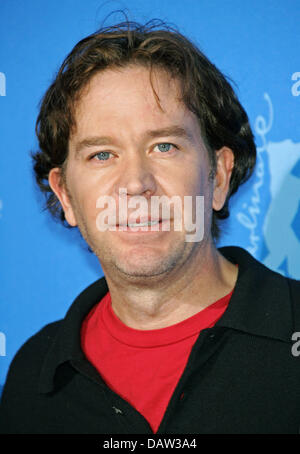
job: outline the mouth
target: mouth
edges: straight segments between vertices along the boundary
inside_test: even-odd
[[[150,220],[152,221],[136,222],[129,222],[126,224],[120,224],[120,226],[126,226],[130,228],[143,227],[149,227],[153,226],[158,225],[161,223],[161,220]]]
[[[128,220],[128,222],[120,223],[116,224],[117,231],[121,231],[137,233],[150,233],[161,232],[163,226],[170,225],[170,219],[166,219],[148,220],[141,219],[137,220],[136,219],[133,221]]]

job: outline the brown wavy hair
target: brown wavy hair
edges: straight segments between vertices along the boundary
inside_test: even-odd
[[[104,27],[80,41],[65,59],[41,101],[39,113],[36,124],[36,132],[40,149],[32,155],[36,182],[46,197],[46,207],[55,218],[59,219],[66,225],[64,213],[58,199],[49,185],[48,176],[51,168],[60,167],[63,171],[68,155],[68,141],[75,123],[74,115],[75,105],[80,99],[81,92],[94,74],[109,68],[122,68],[132,63],[153,68],[162,68],[180,82],[182,99],[187,108],[198,117],[202,135],[208,150],[213,176],[216,164],[215,151],[226,145],[234,152],[234,166],[227,198],[223,208],[218,211],[213,210],[212,221],[212,237],[218,239],[220,231],[218,221],[229,216],[228,202],[232,194],[251,176],[256,160],[256,148],[247,115],[227,79],[192,42],[175,29],[158,20],[153,20],[143,25],[135,22],[125,21],[113,26]]]

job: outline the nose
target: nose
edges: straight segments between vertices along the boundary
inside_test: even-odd
[[[126,188],[128,196],[133,196],[142,195],[146,197],[150,197],[156,190],[156,184],[155,179],[151,165],[148,161],[147,157],[141,156],[136,153],[126,159],[126,164],[121,168],[121,173],[119,180],[119,188]]]

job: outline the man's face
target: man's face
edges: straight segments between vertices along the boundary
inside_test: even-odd
[[[208,153],[202,140],[197,117],[187,109],[179,98],[179,84],[163,71],[155,70],[153,74],[153,86],[159,97],[161,109],[158,104],[151,86],[148,69],[140,66],[129,66],[124,69],[107,70],[94,76],[83,92],[75,112],[76,127],[70,138],[68,159],[65,174],[67,190],[63,189],[59,197],[62,203],[67,221],[72,225],[78,225],[82,234],[99,259],[105,274],[118,272],[128,276],[149,276],[160,275],[180,266],[205,246],[210,239],[210,225],[212,206],[213,182],[209,179],[210,165]],[[150,202],[152,196],[178,196],[183,200],[184,196],[204,196],[205,210],[204,240],[200,243],[186,242],[186,230],[174,231],[171,213],[170,231],[163,231],[161,224],[158,231],[133,231],[129,228],[123,232],[117,224],[116,230],[99,231],[96,220],[101,210],[96,207],[97,200],[105,195],[114,198],[118,210],[119,188],[126,188],[128,202],[139,195],[147,199],[150,218]],[[129,218],[134,210],[129,210]]]

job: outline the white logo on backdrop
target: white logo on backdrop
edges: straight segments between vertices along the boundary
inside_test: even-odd
[[[250,200],[250,204],[244,204],[242,208],[247,209],[243,212],[238,212],[237,218],[241,224],[249,230],[249,234],[250,246],[246,249],[253,255],[255,255],[259,246],[260,238],[258,228],[258,217],[261,211],[261,188],[263,187],[265,178],[265,166],[262,154],[267,151],[267,141],[266,136],[272,127],[273,119],[273,107],[269,95],[265,93],[264,97],[268,104],[269,112],[269,118],[268,123],[264,117],[260,115],[256,118],[255,125],[255,132],[260,137],[262,145],[257,148],[257,161],[255,169],[255,173],[256,179],[252,189],[252,195]]]
[[[300,94],[300,72],[295,72],[294,74],[293,72],[291,79],[296,82],[293,84],[291,89],[293,97],[294,96],[299,96]]]
[[[0,356],[6,356],[6,337],[4,333],[2,332],[0,332]]]
[[[262,145],[257,148],[257,163],[255,173],[256,178],[253,186],[250,204],[246,206],[248,211],[240,211],[237,215],[239,222],[249,230],[249,243],[248,251],[254,255],[256,254],[261,240],[260,232],[263,231],[265,243],[268,253],[264,260],[264,264],[273,270],[280,270],[284,262],[287,275],[300,279],[300,231],[296,233],[296,228],[300,229],[300,221],[295,223],[296,215],[300,207],[300,143],[295,143],[290,139],[275,143],[267,140],[267,135],[271,130],[273,122],[273,108],[271,100],[268,94],[264,94],[264,98],[267,102],[269,111],[268,122],[261,114],[256,118],[255,127],[256,134],[260,137]],[[263,225],[259,225],[258,219],[261,212],[261,197],[269,190],[271,200],[264,218]],[[268,170],[270,177],[270,184],[268,187],[265,177]],[[263,160],[263,153],[267,154],[267,160]],[[297,173],[292,171],[298,166],[299,170]]]
[[[0,72],[0,96],[6,96],[6,78],[4,73]]]
[[[298,161],[300,164],[300,143],[294,143],[290,139],[277,143],[269,142],[267,148],[269,159],[269,165],[271,180],[270,185],[271,201],[265,219],[263,227],[265,242],[269,252],[263,263],[274,269],[278,269],[285,259],[286,261],[287,270],[289,275],[296,278],[300,278],[300,235],[297,237],[293,223],[300,205],[300,178],[292,173],[292,171]]]

